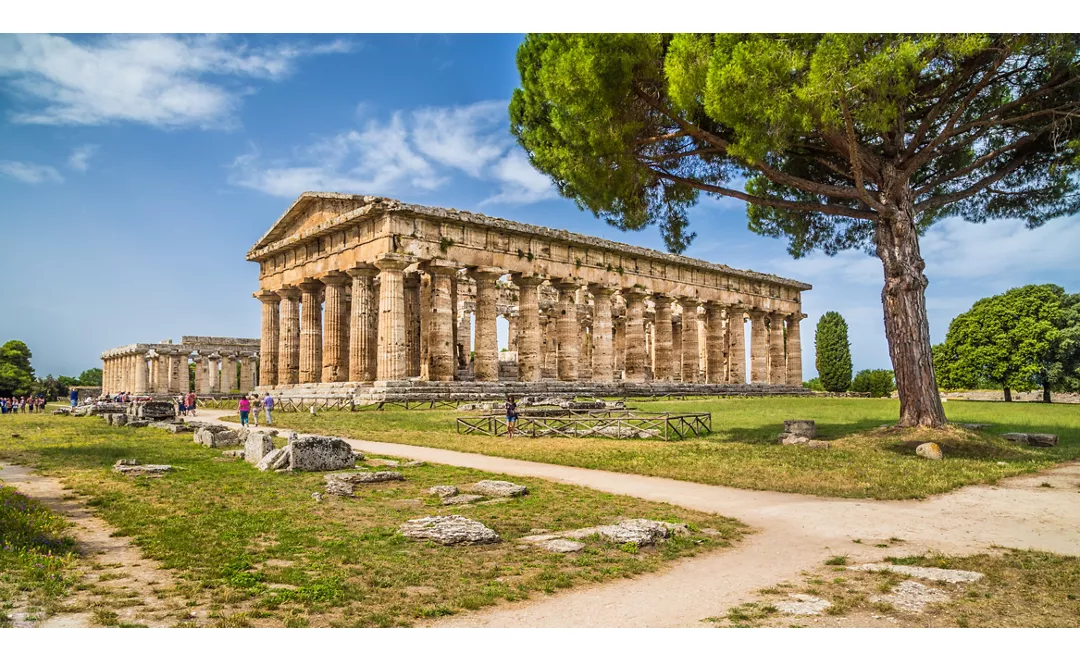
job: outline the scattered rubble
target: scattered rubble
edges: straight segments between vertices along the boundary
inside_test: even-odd
[[[929,587],[918,582],[906,580],[891,589],[889,595],[873,595],[868,599],[874,602],[885,602],[890,604],[896,609],[911,613],[921,613],[927,604],[949,601],[949,596],[943,591],[933,587]]]
[[[121,459],[116,462],[113,467],[113,471],[120,473],[126,476],[159,476],[174,469],[171,465],[141,464],[137,459]]]
[[[479,502],[484,499],[484,496],[472,494],[462,494],[453,496],[446,497],[441,500],[442,505],[454,505],[473,504]]]
[[[515,497],[525,495],[528,491],[526,486],[515,484],[511,482],[495,480],[482,480],[472,485],[469,489],[471,492],[490,497]]]
[[[459,489],[453,485],[436,485],[427,490],[428,494],[437,496],[441,498],[451,497],[456,495],[459,493]]]
[[[817,616],[823,614],[826,609],[830,607],[832,603],[824,599],[807,594],[791,593],[788,596],[790,600],[780,601],[773,604],[778,611],[787,614],[805,616]]]
[[[906,565],[898,565],[883,563],[871,563],[862,565],[848,567],[849,570],[876,572],[885,571],[901,574],[911,577],[951,583],[959,583],[979,581],[985,575],[979,572]]]

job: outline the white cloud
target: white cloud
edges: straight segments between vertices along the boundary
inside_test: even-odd
[[[346,52],[355,46],[342,40],[310,46],[295,43],[255,47],[222,36],[170,36],[158,35],[112,36],[74,41],[64,37],[49,35],[0,35],[0,76],[21,103],[10,115],[15,122],[54,125],[95,125],[113,122],[135,122],[163,128],[187,127],[218,128],[232,125],[242,96],[251,92],[240,83],[245,79],[278,80],[292,72],[298,59],[311,55]]]
[[[63,182],[63,178],[56,168],[51,166],[15,161],[0,161],[0,174],[24,183],[37,184],[49,182],[54,183]]]
[[[89,160],[98,149],[98,145],[82,145],[74,149],[69,157],[67,164],[72,169],[81,172],[87,172],[89,165]]]
[[[504,101],[484,101],[465,106],[427,107],[410,112],[397,112],[385,123],[369,119],[363,130],[348,130],[316,141],[311,145],[298,150],[288,159],[266,160],[255,150],[236,159],[231,166],[230,183],[282,197],[292,197],[308,190],[329,190],[341,192],[402,195],[411,191],[431,191],[446,185],[456,172],[496,186],[495,193],[480,204],[528,204],[555,196],[555,191],[547,177],[533,169],[509,135]],[[356,111],[363,116],[369,115],[369,107],[361,103]]]

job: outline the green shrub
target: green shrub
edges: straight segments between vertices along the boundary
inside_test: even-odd
[[[818,391],[820,392],[825,391],[822,385],[819,377],[815,377],[803,383],[803,387],[812,391]]]
[[[823,389],[830,392],[843,392],[850,388],[852,377],[852,364],[847,323],[839,313],[830,311],[823,315],[817,325],[815,338],[816,354],[816,366]]]
[[[852,392],[868,392],[871,396],[880,398],[889,397],[895,389],[895,383],[893,371],[889,370],[879,369],[877,370],[862,370],[855,375],[850,388]]]

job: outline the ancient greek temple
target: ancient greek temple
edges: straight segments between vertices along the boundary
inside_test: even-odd
[[[260,288],[252,295],[262,302],[260,358],[261,388],[282,392],[354,392],[372,388],[442,387],[497,391],[500,384],[560,383],[603,392],[644,386],[710,389],[746,387],[788,389],[802,386],[801,292],[812,288],[805,283],[573,233],[449,209],[419,206],[381,197],[311,192],[302,194],[246,255],[260,266]]]
[[[102,393],[109,394],[124,392],[136,394],[175,394],[193,391],[199,394],[228,394],[232,392],[250,392],[258,383],[259,339],[192,336],[184,336],[178,345],[169,340],[148,344],[139,343],[113,348],[102,353],[103,369]],[[195,369],[194,387],[191,382],[189,363],[194,361]]]

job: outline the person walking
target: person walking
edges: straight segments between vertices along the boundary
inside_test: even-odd
[[[70,392],[70,396],[71,406],[73,408],[77,407],[78,403],[78,392],[73,387]]]
[[[262,402],[265,413],[266,423],[268,425],[272,425],[272,412],[275,402],[271,394],[269,392]]]
[[[251,418],[252,426],[257,428],[259,425],[259,414],[260,402],[257,396],[251,396]]]
[[[246,395],[242,395],[238,405],[241,422],[242,427],[247,428],[249,420],[250,408],[250,402]]]
[[[513,396],[508,396],[505,406],[508,439],[513,439],[518,415],[515,399]]]

